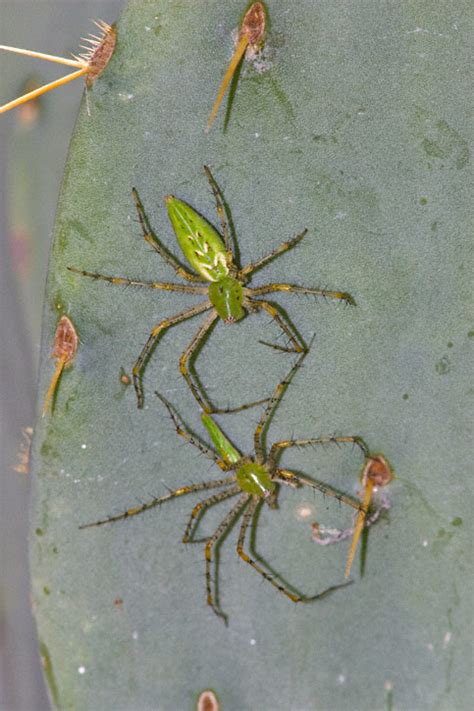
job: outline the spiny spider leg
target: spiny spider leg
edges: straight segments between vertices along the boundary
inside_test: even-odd
[[[364,510],[362,504],[354,498],[342,493],[335,488],[327,484],[309,479],[301,475],[286,469],[276,469],[277,482],[290,486],[294,484],[306,486],[321,492],[325,495],[335,498],[342,503],[346,504],[357,510]]]
[[[361,437],[357,436],[341,436],[337,437],[329,436],[318,438],[294,439],[284,440],[274,443],[271,448],[268,459],[268,465],[272,468],[276,465],[278,454],[284,449],[295,447],[313,446],[331,444],[353,444],[360,448],[365,457],[369,457],[369,448]]]
[[[280,351],[286,353],[295,353],[295,349],[287,347],[276,343],[272,343],[261,339],[260,338],[258,342],[269,347],[274,349],[275,350]]]
[[[74,267],[67,267],[68,270],[96,280],[102,280],[110,283],[116,285],[133,286],[144,287],[158,290],[162,290],[203,295],[207,295],[208,291],[208,287],[204,286],[194,286],[177,284],[165,282],[159,282],[135,280],[124,277],[113,277],[94,272],[91,272]]]
[[[132,193],[145,241],[157,252],[159,253],[163,260],[173,268],[177,274],[188,281],[204,283],[202,278],[186,270],[180,263],[177,258],[162,245],[154,231],[152,229],[137,190],[133,187]]]
[[[278,311],[274,305],[267,301],[261,300],[253,300],[246,295],[244,306],[253,312],[261,309],[265,310],[278,325],[282,331],[286,334],[293,346],[293,352],[300,353],[307,350],[303,342],[300,342],[293,325],[285,318]],[[292,352],[290,348],[287,352]],[[281,347],[276,346],[278,350]]]
[[[330,587],[313,596],[304,596],[291,592],[289,589],[277,582],[276,578],[257,563],[243,549],[247,529],[252,518],[259,503],[258,499],[253,499],[244,514],[237,545],[237,553],[242,560],[252,566],[263,578],[269,582],[279,591],[295,603],[302,602],[309,602],[321,598],[342,587],[349,583],[345,583]]]
[[[179,368],[181,373],[185,378],[196,400],[205,413],[209,413],[214,412],[204,392],[198,382],[194,382],[192,374],[188,368],[188,362],[194,352],[199,346],[217,319],[218,315],[214,308],[211,313],[206,317],[199,329],[188,346],[182,354],[179,361]]]
[[[156,391],[155,393],[165,406],[175,426],[176,431],[178,435],[183,437],[187,441],[195,447],[203,454],[215,462],[220,469],[224,471],[229,471],[234,466],[230,463],[227,463],[216,454],[214,450],[209,447],[191,433],[173,406],[163,395]]]
[[[304,598],[290,591],[284,586],[277,582],[276,578],[268,572],[251,558],[244,550],[244,546],[247,529],[251,521],[260,502],[257,498],[253,498],[249,506],[244,513],[237,544],[237,552],[240,558],[254,568],[262,577],[273,585],[277,590],[285,595],[294,602],[301,602]]]
[[[292,379],[297,370],[301,365],[308,351],[304,351],[296,361],[282,381],[278,383],[266,407],[261,415],[254,434],[254,439],[256,459],[259,463],[265,462],[265,455],[263,441],[263,434],[266,427],[273,412],[277,406],[283,394],[285,389]],[[271,471],[274,466],[274,462],[269,458],[268,463]]]
[[[238,274],[239,278],[244,278],[248,275],[264,266],[267,263],[279,255],[292,248],[305,237],[308,230],[304,229],[303,231],[288,241],[273,249],[270,253],[258,260],[250,263],[240,270]]]
[[[223,479],[193,484],[188,486],[184,486],[172,491],[165,495],[155,498],[148,502],[130,508],[126,511],[120,514],[114,515],[98,521],[78,526],[82,529],[99,526],[125,519],[142,513],[156,507],[169,500],[180,496],[208,489],[221,487],[229,485],[235,482],[235,477],[231,476]]]
[[[239,412],[267,402],[268,398],[263,399],[232,408],[217,408],[212,406],[203,389],[188,367],[188,363],[192,357],[194,352],[200,345],[208,332],[218,317],[217,313],[214,308],[210,314],[206,318],[188,346],[182,354],[180,358],[179,365],[180,371],[186,380],[196,400],[204,412],[208,414],[223,414]]]
[[[182,541],[184,543],[197,543],[204,542],[203,539],[196,540],[193,536],[194,536],[196,520],[199,515],[215,504],[241,493],[241,489],[239,485],[235,485],[230,489],[221,492],[199,502],[193,509],[190,515]]]
[[[176,324],[211,308],[210,301],[206,301],[184,310],[173,316],[163,320],[153,328],[149,336],[132,369],[133,381],[139,408],[143,408],[144,400],[143,390],[141,380],[141,375],[145,364],[163,331]]]
[[[211,187],[216,203],[216,209],[220,222],[225,245],[227,251],[231,258],[233,257],[232,242],[231,244],[230,233],[224,206],[224,200],[220,189],[212,174],[209,166],[205,165],[203,167]]]
[[[255,513],[257,507],[259,503],[258,499],[254,498],[247,509],[244,513],[237,544],[237,552],[240,558],[254,568],[262,577],[273,585],[277,590],[285,595],[294,602],[298,602],[303,600],[303,598],[292,592],[282,585],[278,583],[274,576],[269,573],[252,559],[244,550],[244,544],[247,529]]]
[[[311,295],[319,296],[332,299],[341,300],[351,305],[355,305],[356,302],[352,296],[346,292],[333,291],[322,289],[301,287],[286,283],[274,283],[253,288],[246,287],[251,296],[258,296],[274,292],[290,292]]]
[[[224,518],[214,533],[207,542],[205,547],[206,569],[206,579],[207,601],[217,616],[222,617],[227,625],[227,616],[217,607],[212,590],[212,577],[211,573],[212,559],[212,551],[214,546],[224,534],[232,522],[240,513],[242,509],[248,502],[252,498],[250,494],[244,493]]]

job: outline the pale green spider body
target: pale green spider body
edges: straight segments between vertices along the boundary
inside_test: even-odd
[[[150,282],[122,277],[111,277],[69,266],[69,270],[97,280],[103,280],[116,285],[131,285],[163,290],[202,295],[206,297],[204,301],[160,322],[153,328],[132,369],[134,387],[137,395],[138,407],[143,407],[144,397],[141,379],[146,364],[164,331],[180,322],[199,314],[209,312],[189,345],[180,357],[179,366],[194,396],[205,413],[237,411],[267,401],[261,400],[234,408],[221,409],[213,407],[203,388],[191,367],[193,357],[218,319],[230,324],[240,321],[245,315],[260,312],[267,312],[289,341],[289,347],[274,346],[288,352],[302,353],[306,346],[287,316],[269,301],[261,298],[265,294],[276,292],[289,292],[321,296],[353,304],[354,300],[348,293],[314,288],[302,287],[286,283],[273,283],[253,288],[246,286],[252,273],[300,242],[308,230],[303,231],[262,258],[241,268],[235,262],[222,196],[209,168],[205,166],[205,171],[214,194],[222,231],[222,237],[211,224],[187,203],[171,195],[165,197],[168,214],[178,242],[186,260],[193,271],[186,269],[160,242],[152,230],[137,191],[133,189],[133,197],[146,242],[171,266],[180,277],[194,284],[178,284],[163,282]]]
[[[172,195],[167,195],[165,199],[169,218],[182,251],[191,267],[207,281],[212,282],[219,282],[229,275],[229,267],[227,263],[227,255],[225,246],[220,236],[213,226],[186,203]]]
[[[255,450],[252,455],[243,455],[232,443],[213,419],[207,414],[202,414],[202,421],[208,432],[212,446],[206,444],[191,432],[171,404],[163,395],[156,393],[166,407],[178,434],[216,464],[226,474],[221,478],[182,486],[150,501],[133,506],[122,513],[81,526],[85,528],[104,525],[136,516],[178,497],[213,489],[217,492],[199,501],[191,511],[183,538],[183,543],[199,542],[194,535],[202,515],[212,506],[231,498],[237,498],[212,535],[205,539],[205,554],[207,602],[218,616],[227,619],[216,599],[215,585],[212,574],[213,552],[235,520],[242,517],[242,521],[236,547],[238,556],[281,593],[294,602],[308,602],[326,595],[345,584],[336,584],[315,595],[307,597],[280,581],[274,572],[270,571],[263,561],[255,561],[244,548],[248,529],[255,523],[257,510],[263,502],[270,509],[276,509],[278,491],[281,486],[290,488],[309,487],[330,496],[359,511],[364,510],[363,505],[353,497],[343,493],[326,483],[308,478],[301,473],[281,467],[279,461],[282,455],[287,448],[336,444],[352,444],[360,450],[366,462],[371,461],[368,447],[360,437],[349,436],[291,439],[274,442],[267,453],[263,436],[272,414],[281,398],[285,388],[304,357],[303,353],[284,380],[278,384],[260,418],[254,433]]]
[[[235,448],[227,438],[219,427],[209,415],[203,414],[202,421],[209,433],[212,442],[218,451],[224,461],[230,464],[239,464],[235,472],[237,482],[243,493],[247,493],[267,500],[276,491],[276,485],[271,476],[270,470],[266,464],[256,462],[252,457],[243,457]]]
[[[245,316],[246,312],[243,305],[244,301],[244,289],[241,283],[235,278],[231,276],[227,276],[222,279],[209,285],[208,297],[220,318],[226,323],[232,323],[241,319]]]
[[[173,227],[178,242],[187,261],[194,270],[210,283],[208,289],[209,300],[219,316],[225,323],[232,323],[245,317],[243,284],[231,274],[236,272],[232,259],[232,251],[227,250],[220,236],[213,226],[209,223],[184,201],[170,195],[165,198],[169,218]]]

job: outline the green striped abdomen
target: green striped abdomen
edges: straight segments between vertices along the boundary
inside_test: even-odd
[[[176,235],[179,244],[185,257],[193,269],[207,281],[215,282],[228,275],[227,256],[225,246],[218,232],[200,215],[186,203],[170,195],[165,197],[169,217]]]

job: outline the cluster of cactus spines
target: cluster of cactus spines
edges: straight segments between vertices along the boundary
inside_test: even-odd
[[[76,71],[26,93],[14,100],[0,107],[0,114],[8,111],[78,78],[84,77],[87,85],[92,84],[102,73],[106,67],[114,51],[116,42],[116,30],[114,25],[110,26],[102,20],[94,21],[101,35],[91,35],[81,40],[88,43],[80,46],[84,51],[71,59],[29,50],[4,45],[0,45],[0,49],[6,51],[41,59],[75,68]]]

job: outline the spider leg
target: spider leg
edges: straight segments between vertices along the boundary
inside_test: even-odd
[[[212,559],[212,551],[214,546],[224,534],[234,518],[240,513],[242,508],[247,504],[252,495],[245,493],[239,499],[222,521],[214,533],[207,542],[205,548],[206,570],[206,579],[207,601],[217,616],[222,617],[227,625],[227,617],[219,608],[216,603],[212,588],[212,577],[211,573]]]
[[[235,413],[249,409],[268,402],[268,398],[264,398],[259,400],[250,402],[239,406],[234,407],[222,408],[212,408],[212,410],[205,410],[206,414],[224,414]]]
[[[283,243],[274,249],[268,254],[260,259],[247,265],[239,271],[239,278],[245,277],[263,266],[276,257],[292,248],[303,239],[307,232],[305,228],[303,231],[288,241]]]
[[[337,437],[327,436],[327,437],[303,439],[294,439],[284,440],[274,443],[271,448],[268,459],[269,466],[273,468],[276,464],[278,454],[281,450],[293,447],[299,447],[332,444],[352,444],[359,447],[366,459],[369,455],[369,448],[363,439],[358,436],[341,436]]]
[[[199,483],[181,487],[166,494],[161,497],[154,498],[148,502],[129,508],[123,513],[107,517],[107,518],[79,526],[80,529],[95,527],[125,519],[143,513],[164,503],[174,498],[184,495],[208,489],[222,487],[231,484],[235,481],[235,477],[228,477],[223,479]]]
[[[232,466],[219,457],[213,450],[191,433],[180,416],[170,402],[162,395],[158,392],[154,392],[163,403],[167,409],[170,416],[175,426],[176,431],[178,435],[183,437],[187,441],[198,449],[203,454],[216,463],[223,471],[227,471],[232,468]]]
[[[252,566],[263,578],[269,582],[278,590],[289,598],[294,602],[298,602],[302,600],[300,596],[290,591],[282,585],[269,573],[261,566],[254,561],[244,550],[244,545],[246,533],[258,505],[259,501],[255,496],[244,514],[237,545],[237,553],[242,560]]]
[[[211,404],[198,380],[192,373],[188,364],[194,353],[204,339],[206,334],[213,325],[218,316],[217,312],[213,309],[210,315],[206,318],[188,346],[180,357],[179,365],[180,371],[186,380],[195,398],[199,405],[206,414],[222,414],[239,412],[264,403],[269,399],[263,399],[232,408],[216,408]]]
[[[226,491],[223,491],[199,502],[193,509],[190,515],[182,541],[184,543],[196,543],[203,542],[202,539],[198,540],[194,540],[194,535],[196,520],[200,515],[213,505],[242,492],[240,485],[236,485]]]
[[[211,328],[219,316],[213,307],[211,312],[203,322],[190,343],[180,357],[179,365],[180,371],[186,380],[196,400],[205,413],[210,413],[214,411],[209,402],[202,388],[197,381],[194,381],[192,374],[188,368],[188,362],[192,355],[202,342],[206,334]]]
[[[292,349],[281,348],[282,351],[301,353],[306,350],[306,346],[299,338],[294,327],[289,320],[280,313],[274,305],[267,301],[259,299],[260,300],[254,300],[247,296],[245,289],[246,298],[245,299],[244,306],[251,311],[256,311],[261,309],[265,310],[278,325],[283,333],[288,337],[293,347]],[[279,350],[280,346],[276,346]]]
[[[187,281],[199,282],[203,282],[202,278],[188,271],[179,263],[178,259],[163,246],[152,229],[137,190],[133,187],[132,195],[136,208],[138,216],[145,240],[156,252],[158,252],[164,261],[173,268],[176,273]]]
[[[104,275],[97,273],[84,270],[74,267],[66,267],[69,271],[97,280],[102,280],[115,285],[133,286],[144,287],[159,290],[205,295],[208,293],[208,286],[195,286],[176,284],[165,282],[157,282],[137,280],[124,277],[116,277]]]
[[[254,435],[255,450],[257,461],[263,463],[265,458],[264,454],[263,433],[286,388],[291,381],[295,373],[300,366],[307,353],[306,349],[299,357],[281,382],[276,387],[266,407],[261,416],[256,428]],[[275,465],[270,454],[269,462],[271,469]]]
[[[363,511],[364,509],[360,501],[341,492],[335,488],[325,483],[314,481],[292,471],[285,469],[277,469],[275,481],[290,486],[299,484],[312,488],[321,492],[325,495],[335,498],[342,503],[346,504],[359,511]]]
[[[255,497],[247,509],[244,514],[237,545],[237,553],[242,560],[252,566],[259,574],[279,591],[295,603],[300,602],[309,602],[324,597],[333,591],[348,584],[344,583],[336,586],[332,586],[313,596],[304,596],[291,592],[288,588],[277,582],[276,578],[268,572],[260,565],[253,560],[244,550],[243,546],[245,541],[246,532],[260,500]]]
[[[247,287],[247,289],[250,293],[251,296],[258,296],[274,292],[289,292],[319,296],[326,298],[334,299],[343,301],[351,305],[355,305],[356,302],[352,296],[346,292],[333,291],[323,289],[302,287],[286,283],[274,283],[254,288]]]
[[[143,390],[141,382],[141,375],[146,362],[163,331],[176,324],[211,308],[210,301],[206,301],[184,310],[172,317],[163,320],[154,327],[149,336],[132,369],[133,381],[139,408],[143,408],[144,400]]]
[[[216,209],[220,222],[225,245],[228,253],[232,258],[233,254],[230,236],[230,232],[225,210],[223,197],[220,189],[208,165],[203,165],[204,169],[214,196],[216,205]]]

